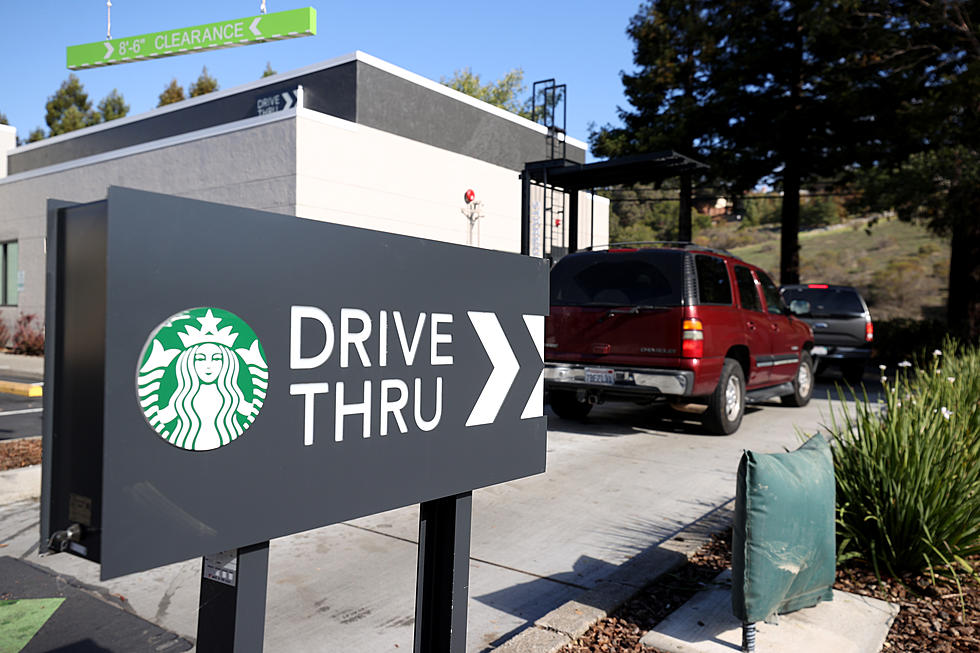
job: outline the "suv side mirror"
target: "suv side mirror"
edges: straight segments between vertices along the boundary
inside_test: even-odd
[[[798,299],[791,301],[789,306],[790,310],[794,315],[801,316],[808,315],[811,310],[811,304],[807,301]]]

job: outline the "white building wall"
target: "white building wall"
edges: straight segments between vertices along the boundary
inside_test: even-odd
[[[521,184],[518,172],[357,124],[305,110],[300,112],[297,123],[297,216],[394,233],[513,252],[520,251]],[[461,210],[466,206],[463,195],[469,189],[475,191],[477,200],[482,201],[482,216],[470,236],[470,222]]]
[[[108,186],[115,185],[288,214],[295,214],[295,122],[286,116],[253,119],[237,124],[233,130],[223,127],[116,151],[109,154],[15,175],[0,179],[0,241],[17,240],[24,285],[16,307],[0,307],[0,316],[11,328],[19,313],[33,313],[43,322],[45,296],[46,202],[49,198],[80,202],[104,200]]]

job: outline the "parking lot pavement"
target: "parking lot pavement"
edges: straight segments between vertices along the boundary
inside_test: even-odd
[[[0,393],[0,440],[38,436],[42,434],[42,399],[38,397],[29,397]]]
[[[585,424],[550,417],[547,473],[474,492],[467,651],[484,651],[501,644],[563,604],[599,587],[689,525],[732,500],[738,462],[744,448],[770,452],[797,447],[802,433],[818,431],[830,416],[826,399],[816,399],[804,408],[787,408],[775,402],[749,408],[740,430],[732,436],[709,435],[697,424],[650,409],[611,404],[598,406]],[[418,506],[409,507],[275,540],[271,544],[265,639],[266,650],[287,652],[346,648],[350,650],[407,650],[413,645]],[[22,501],[0,507],[0,541],[4,554],[29,561],[125,597],[133,613],[186,638],[196,637],[200,560],[193,560],[100,583],[97,565],[63,554],[39,558],[36,553],[38,501]]]

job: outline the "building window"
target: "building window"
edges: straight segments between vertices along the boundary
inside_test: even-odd
[[[17,241],[0,242],[0,267],[2,267],[2,287],[0,287],[0,304],[8,306],[18,305],[18,273],[19,269],[18,258],[18,245]]]

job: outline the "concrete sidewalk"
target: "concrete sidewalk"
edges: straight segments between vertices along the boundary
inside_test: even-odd
[[[780,616],[777,623],[757,623],[756,653],[780,653],[788,651],[806,651],[810,653],[876,653],[881,650],[900,607],[884,601],[835,590],[831,601]],[[733,616],[731,604],[731,570],[726,570],[715,579],[713,586],[697,594],[643,637],[641,644],[671,653],[727,653],[740,650],[742,639],[742,624]]]
[[[778,451],[798,446],[798,429],[811,432],[827,421],[822,401],[799,410],[773,405],[748,410],[737,437],[718,438],[661,417],[659,413],[618,406],[599,406],[587,425],[552,418],[548,438],[548,472],[474,492],[466,651],[552,652],[567,644],[657,576],[686,560],[686,555],[700,545],[696,531],[711,532],[704,518],[727,521],[741,450]],[[273,540],[270,546],[265,642],[267,651],[289,653],[345,647],[351,651],[411,650],[413,641],[419,517],[416,505]],[[0,553],[125,598],[129,611],[191,642],[196,634],[201,558],[101,582],[97,565],[67,554],[37,557],[39,502],[31,498],[11,502],[0,494]],[[39,487],[39,468],[0,473],[7,485],[35,498]]]

